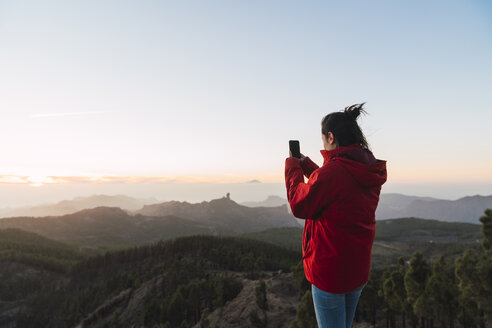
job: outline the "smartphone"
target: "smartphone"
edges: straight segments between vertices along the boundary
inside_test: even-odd
[[[289,148],[293,157],[300,158],[300,145],[298,140],[289,140]]]

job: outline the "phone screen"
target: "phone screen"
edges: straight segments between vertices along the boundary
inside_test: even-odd
[[[289,148],[291,152],[293,157],[300,158],[300,145],[298,140],[289,140]]]

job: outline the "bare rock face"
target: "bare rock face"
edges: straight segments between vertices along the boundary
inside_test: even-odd
[[[118,294],[109,299],[82,320],[76,327],[77,328],[90,327],[96,323],[105,322],[109,324],[117,317],[120,324],[124,322],[131,326],[137,326],[133,323],[138,316],[139,317],[143,311],[145,305],[144,300],[149,290],[158,288],[164,276],[157,276],[150,280],[145,282],[139,287],[135,289],[130,288],[122,291]]]
[[[299,293],[295,288],[293,283],[292,274],[282,273],[271,273],[269,277],[265,278],[268,309],[266,313],[268,323],[268,327],[286,327],[295,319],[296,311],[299,300]],[[249,280],[242,277],[243,288],[237,297],[227,303],[221,308],[217,309],[207,317],[211,327],[231,328],[252,327],[249,316],[252,311],[256,311],[263,318],[262,310],[256,304],[255,290],[259,283],[259,280]],[[193,328],[199,328],[201,324],[197,323]]]
[[[141,315],[144,308],[145,298],[150,289],[156,289],[165,277],[157,276],[143,284],[135,290],[127,289],[110,298],[95,310],[84,318],[75,328],[89,327],[95,324],[104,322],[108,324],[114,321],[115,314],[117,314],[119,324],[125,323],[129,326],[136,327],[136,319]],[[268,309],[266,313],[269,327],[286,327],[295,319],[296,311],[300,297],[298,292],[295,288],[291,273],[277,273],[267,272],[265,278]],[[261,281],[247,279],[245,273],[229,273],[241,280],[243,287],[237,297],[227,303],[222,307],[217,309],[208,315],[207,319],[211,327],[232,328],[251,327],[250,314],[254,310],[264,319],[263,311],[257,306],[255,290]],[[193,328],[199,328],[201,323],[197,323]]]

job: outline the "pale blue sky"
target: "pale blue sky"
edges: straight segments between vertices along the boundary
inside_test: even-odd
[[[181,177],[206,181],[243,181],[254,179],[281,183],[288,139],[300,139],[302,151],[321,164],[320,120],[325,114],[365,100],[369,114],[360,121],[376,156],[388,160],[390,191],[406,192],[405,184],[435,185],[459,184],[492,186],[492,156],[490,140],[492,73],[492,6],[484,1],[92,1],[0,1],[0,154],[0,176],[138,176]],[[484,193],[483,187],[477,188],[477,193]]]

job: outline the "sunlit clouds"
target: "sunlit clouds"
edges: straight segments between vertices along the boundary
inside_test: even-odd
[[[236,176],[232,177],[216,176],[204,176],[196,177],[190,176],[168,177],[131,176],[95,176],[91,177],[87,176],[39,176],[41,175],[32,176],[0,175],[0,184],[9,185],[28,185],[34,187],[39,187],[45,185],[60,184],[116,184],[120,183],[129,184],[144,184],[167,183],[248,183],[252,181],[263,182],[270,182],[278,180],[277,177],[264,176],[261,180],[257,179],[252,179],[246,176]]]
[[[14,184],[29,185],[34,187],[38,187],[47,184],[60,184],[72,182],[68,179],[61,177],[34,176],[24,176],[4,175],[0,175],[0,184]]]

